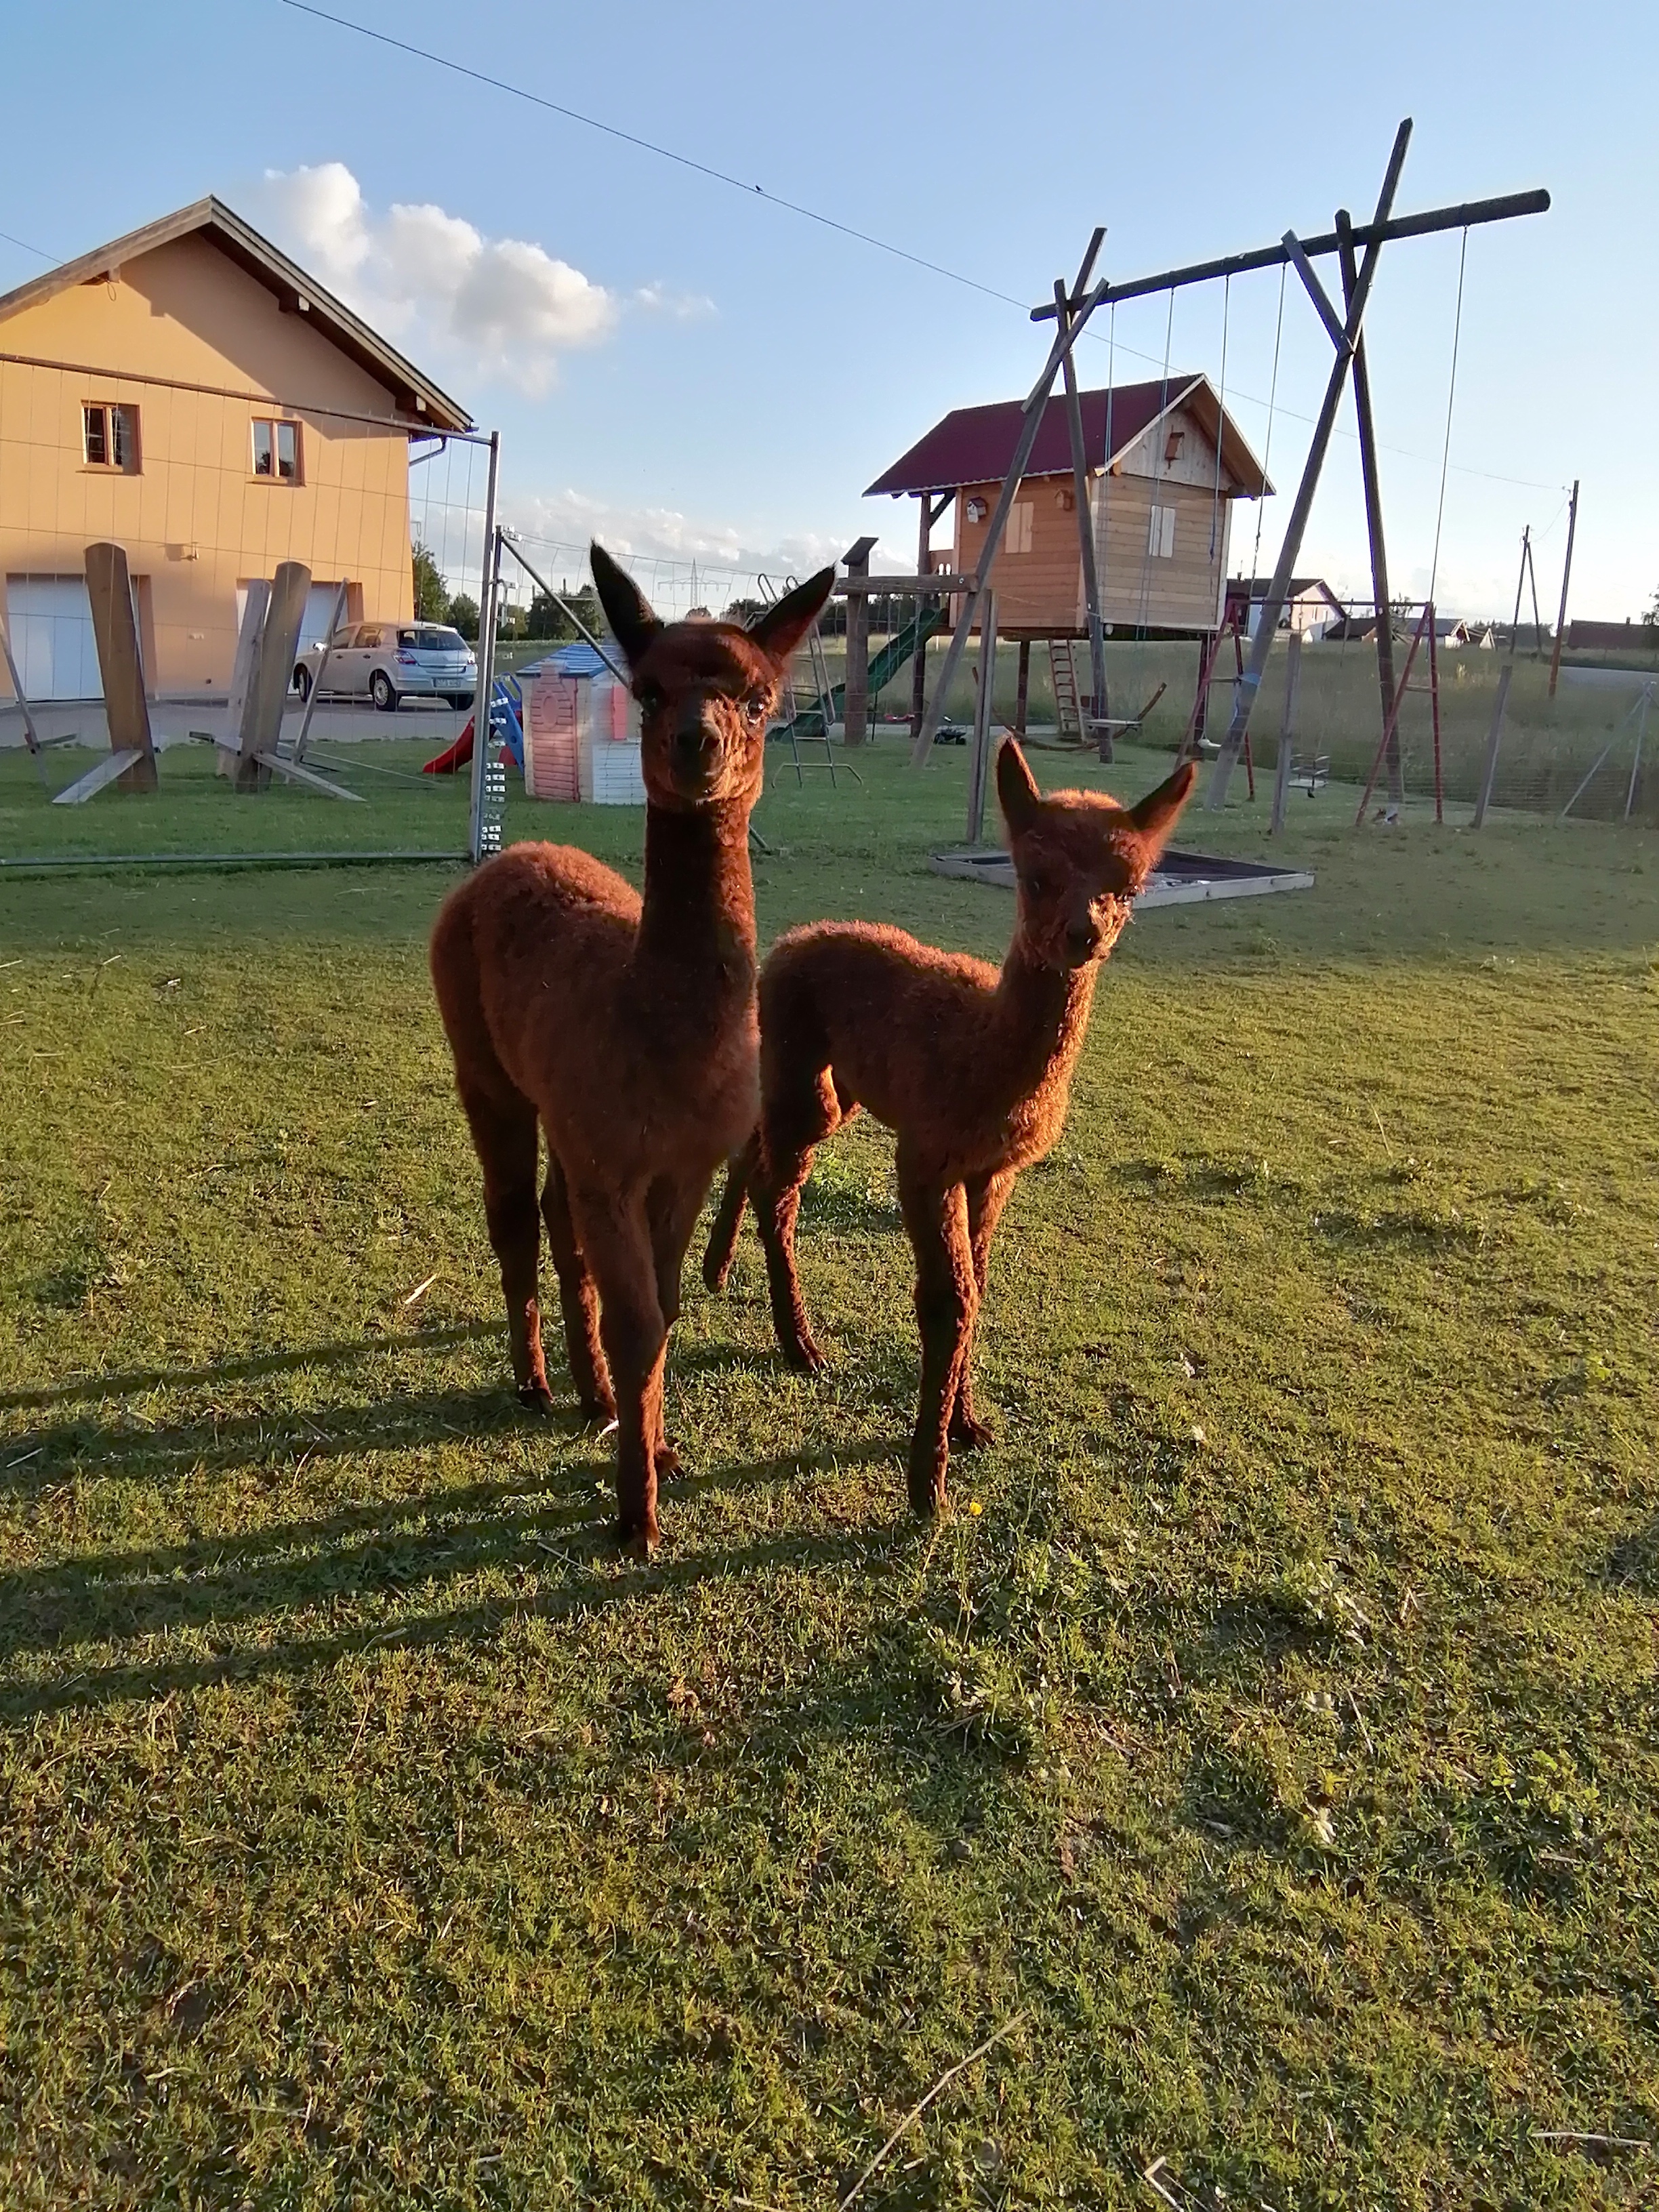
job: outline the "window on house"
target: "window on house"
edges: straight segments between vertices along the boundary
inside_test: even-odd
[[[1150,512],[1148,544],[1148,556],[1166,559],[1174,558],[1176,509],[1154,504]]]
[[[1010,554],[1030,554],[1032,544],[1033,501],[1015,501],[1010,508],[1004,538],[1004,550]]]
[[[253,474],[260,477],[292,484],[299,482],[299,425],[292,422],[256,418],[252,423]]]
[[[88,466],[107,468],[130,473],[137,471],[139,466],[138,410],[130,404],[87,404],[83,406],[83,434],[85,462]]]

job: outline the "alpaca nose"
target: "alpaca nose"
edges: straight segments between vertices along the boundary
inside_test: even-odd
[[[1098,951],[1102,941],[1100,930],[1093,921],[1070,925],[1066,933],[1067,949],[1075,962],[1080,964],[1091,957]]]
[[[688,718],[677,727],[673,742],[678,764],[686,770],[697,770],[706,767],[713,757],[717,743],[717,736],[699,714],[694,718]]]

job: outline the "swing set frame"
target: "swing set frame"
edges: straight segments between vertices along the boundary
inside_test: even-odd
[[[1272,579],[1206,796],[1208,809],[1224,806],[1234,769],[1243,751],[1346,385],[1353,380],[1376,601],[1385,609],[1390,601],[1363,322],[1383,244],[1454,231],[1471,228],[1548,211],[1551,194],[1543,188],[1397,216],[1392,211],[1413,125],[1408,117],[1398,127],[1370,223],[1356,226],[1346,210],[1338,210],[1333,231],[1304,240],[1289,229],[1275,245],[1117,283],[1091,276],[1104,230],[1095,230],[1074,284],[1030,311],[1031,321],[1057,325],[1047,359],[1024,404],[1020,433],[938,675],[933,697],[916,732],[910,760],[917,767],[929,760],[947,692],[990,590],[993,568],[1055,381],[1065,373],[1075,465],[1081,459],[1081,427],[1073,400],[1076,378],[1069,365],[1076,342],[1098,307],[1272,267],[1294,267],[1332,342],[1335,356]],[[1391,806],[1404,794],[1396,731],[1403,688],[1394,681],[1392,629],[1385,620],[1377,626],[1378,678],[1384,730],[1378,758],[1389,767]],[[1097,703],[1104,696],[1104,664],[1099,588],[1081,501],[1079,528],[1085,541],[1085,592]],[[1340,313],[1312,264],[1334,256],[1340,262],[1342,307]]]

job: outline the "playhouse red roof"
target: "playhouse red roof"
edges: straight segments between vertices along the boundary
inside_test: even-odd
[[[1206,377],[1190,374],[1079,393],[1086,460],[1091,469],[1107,467],[1164,415],[1184,403],[1207,427],[1212,437],[1220,421],[1224,463],[1230,477],[1245,496],[1262,496],[1273,489],[1232,418],[1225,416]],[[1018,441],[1024,404],[1016,400],[952,410],[868,488],[866,496],[942,491],[967,484],[998,482],[1006,475]],[[1050,398],[1027,467],[1028,477],[1070,473],[1073,461],[1064,395]],[[1112,452],[1106,452],[1109,410]]]

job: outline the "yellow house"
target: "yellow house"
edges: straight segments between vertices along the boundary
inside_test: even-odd
[[[149,690],[159,696],[223,694],[231,677],[243,592],[286,559],[305,562],[314,578],[304,635],[320,635],[344,581],[349,620],[410,616],[410,441],[473,428],[459,405],[220,201],[209,198],[0,296],[0,605],[26,696],[37,700],[101,696],[84,574],[86,544],[107,538],[126,549]],[[13,696],[0,659],[0,696]]]

